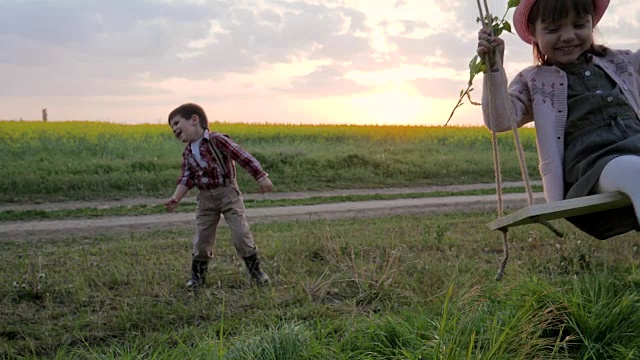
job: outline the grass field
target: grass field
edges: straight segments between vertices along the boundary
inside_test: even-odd
[[[501,238],[484,227],[493,214],[479,213],[339,221],[289,222],[254,225],[253,231],[274,284],[268,288],[254,288],[232,249],[227,228],[221,229],[214,261],[205,287],[194,293],[183,289],[188,269],[191,232],[174,231],[30,243],[0,243],[0,357],[34,359],[503,359],[638,359],[640,346],[639,239],[634,233],[604,242],[588,238],[561,221],[558,225],[568,236],[559,240],[542,227],[530,226],[512,231],[512,256],[503,282],[493,281],[501,254]]]
[[[640,359],[640,238],[635,232],[606,241],[593,240],[561,220],[554,224],[567,235],[561,240],[539,225],[510,230],[511,256],[503,282],[493,280],[503,251],[500,235],[485,228],[495,213],[469,212],[354,220],[281,222],[251,226],[273,285],[267,288],[254,287],[231,246],[228,228],[221,228],[206,287],[192,293],[183,287],[188,274],[191,231],[179,230],[30,242],[0,241],[0,359],[248,359],[280,360],[485,359]],[[259,126],[216,124],[214,128],[229,134],[262,161],[279,191],[494,182],[489,132],[478,128],[367,127],[331,126]],[[167,126],[128,126],[82,122],[54,123],[0,122],[0,204],[171,195],[178,175],[182,145],[172,138]],[[118,215],[119,208],[96,214],[87,209],[67,212],[3,214],[4,220]],[[500,138],[505,180],[520,180],[512,140],[508,134]],[[526,128],[522,134],[532,178],[537,178],[534,131]],[[162,211],[157,207],[124,210],[126,214]],[[256,187],[245,175],[239,184],[247,192]]]
[[[494,181],[490,133],[484,128],[346,126],[309,126],[212,124],[212,129],[226,133],[255,156],[270,175],[277,191],[294,191],[478,183],[490,183]],[[144,196],[164,198],[172,195],[180,169],[181,155],[184,145],[174,139],[168,125],[122,125],[86,122],[43,123],[39,122],[0,122],[0,203],[19,203],[92,199],[115,199]],[[521,180],[511,134],[503,134],[500,138],[504,180]],[[538,178],[534,129],[522,129],[522,139],[527,155],[529,172],[533,178]],[[239,185],[246,192],[257,192],[257,186],[243,171],[239,171]]]

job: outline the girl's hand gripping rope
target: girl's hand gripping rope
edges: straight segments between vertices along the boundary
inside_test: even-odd
[[[504,31],[511,32],[511,24],[504,19],[508,11],[518,5],[519,0],[508,0],[507,12],[500,18],[490,15],[488,9],[485,9],[487,14],[485,15],[481,8],[480,1],[478,1],[480,16],[476,21],[482,23],[484,28],[479,32],[478,39],[477,55],[472,58],[469,64],[469,78],[466,89],[460,91],[459,98],[451,113],[444,126],[446,126],[452,118],[457,108],[463,105],[464,97],[468,98],[469,102],[474,105],[480,105],[480,103],[473,101],[470,95],[473,89],[473,82],[476,75],[492,70],[497,70],[502,66],[504,55],[504,41],[499,37]],[[488,55],[490,64],[486,67],[485,60],[486,55]]]
[[[491,36],[491,28],[483,28],[478,33],[478,42],[477,53],[480,58],[484,59],[486,55],[489,55],[490,65],[491,70],[498,70],[502,65],[504,57],[505,45],[504,40],[497,36]]]

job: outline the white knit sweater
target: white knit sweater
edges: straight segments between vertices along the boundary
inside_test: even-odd
[[[494,127],[497,133],[513,129],[509,117],[508,99],[513,106],[515,123],[520,127],[534,120],[536,132],[538,153],[540,162],[539,167],[547,202],[564,200],[563,162],[564,150],[564,134],[567,117],[567,74],[556,66],[530,66],[517,74],[507,88],[507,79],[503,68],[484,75],[482,103],[485,124],[490,128],[489,114],[492,113]],[[616,50],[609,50],[604,57],[593,56],[593,62],[604,70],[620,87],[629,103],[640,119],[640,51]]]

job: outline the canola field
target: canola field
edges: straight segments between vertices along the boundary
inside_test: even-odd
[[[402,126],[296,125],[244,124],[212,123],[211,130],[225,133],[255,156],[270,175],[277,191],[292,191],[437,185],[494,182],[490,131],[480,127],[424,127]],[[129,197],[168,197],[173,191],[180,169],[181,155],[184,145],[174,138],[168,125],[127,125],[107,123],[75,121],[60,122],[0,121],[0,203],[20,203],[73,200],[117,199]],[[521,179],[512,134],[506,133],[499,136],[504,181]],[[531,178],[538,178],[534,129],[521,129],[520,134],[527,156],[527,164]],[[258,186],[239,168],[239,186],[246,192],[256,192]]]

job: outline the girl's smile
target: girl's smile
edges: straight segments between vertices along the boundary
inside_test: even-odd
[[[569,64],[575,62],[581,54],[590,48],[593,43],[593,27],[592,16],[577,17],[571,13],[566,19],[553,23],[543,23],[538,19],[533,30],[534,40],[539,46],[541,51],[546,57],[546,62],[550,64]]]

